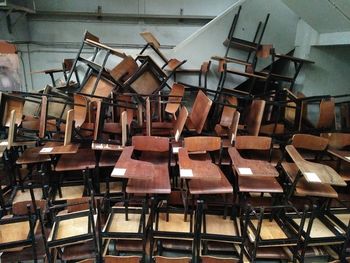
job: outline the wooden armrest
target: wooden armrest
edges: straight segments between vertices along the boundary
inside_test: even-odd
[[[308,63],[313,64],[316,62],[309,60],[303,59],[291,56],[282,54],[275,54],[275,57],[282,59],[285,59],[290,60],[295,62],[304,63]]]
[[[186,148],[179,148],[178,151],[178,161],[180,169],[182,168],[186,168],[190,169],[191,167],[191,159],[189,157],[188,152]]]
[[[111,53],[112,54],[122,58],[125,58],[126,56],[126,54],[120,50],[114,49],[108,46],[92,40],[88,39],[86,39],[85,42],[86,43],[96,47],[104,49],[110,51]]]

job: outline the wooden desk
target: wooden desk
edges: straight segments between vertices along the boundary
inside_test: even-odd
[[[333,185],[340,186],[346,186],[346,182],[342,178],[334,169],[326,165],[311,162],[304,160],[295,148],[295,147],[291,145],[287,145],[286,150],[291,158],[305,178],[307,182],[313,183],[317,183]]]
[[[179,164],[180,174],[180,178],[187,179],[207,179],[220,180],[222,176],[221,173],[220,168],[216,165],[210,161],[199,161],[190,159],[186,148],[179,148],[178,150]]]
[[[53,155],[72,154],[73,154],[77,153],[80,145],[78,144],[68,144],[70,145],[62,146],[53,146],[47,145],[41,149],[42,150],[38,153],[41,154],[48,155],[46,154]]]
[[[107,143],[101,143],[93,142],[91,146],[92,149],[94,150],[98,150],[103,151],[101,150],[112,151],[121,151],[126,147],[124,147],[120,145],[113,144]]]
[[[228,149],[229,154],[231,158],[233,166],[239,176],[253,176],[257,177],[261,176],[266,177],[278,177],[279,175],[278,171],[275,168],[272,164],[266,161],[261,160],[257,160],[245,159],[241,157],[239,153],[235,147],[232,147]]]
[[[124,148],[122,153],[117,162],[111,174],[111,177],[129,179],[141,179],[150,178],[154,176],[156,167],[151,163],[143,161],[137,160],[131,158],[134,148],[133,146],[129,146]]]
[[[335,148],[330,148],[326,151],[332,155],[342,160],[350,163],[350,151],[334,149]]]

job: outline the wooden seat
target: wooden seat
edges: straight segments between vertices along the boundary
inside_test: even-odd
[[[175,258],[159,256],[155,256],[154,259],[156,263],[170,263],[174,262],[181,263],[189,263],[191,262],[191,258],[185,257]]]
[[[227,258],[223,258],[210,256],[201,256],[201,262],[204,263],[237,263],[240,261],[237,259]]]
[[[141,261],[141,257],[135,256],[115,256],[107,255],[109,256],[104,256],[103,259],[105,263],[138,263]],[[88,260],[79,261],[79,263],[94,263],[95,261],[95,259],[86,259]]]
[[[212,102],[202,91],[198,91],[195,101],[192,107],[192,110],[188,117],[186,124],[186,128],[190,131],[194,131],[198,134],[202,134],[201,133],[203,129],[212,104]]]

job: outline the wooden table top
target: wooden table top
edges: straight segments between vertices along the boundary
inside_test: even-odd
[[[326,165],[321,164],[307,161],[302,158],[302,157],[295,148],[295,147],[291,145],[287,145],[286,150],[291,158],[305,178],[307,182],[314,183],[318,183],[334,185],[339,186],[346,186],[346,183],[340,175],[332,168]]]
[[[72,154],[77,153],[80,145],[78,144],[71,144],[64,146],[65,145],[56,146],[58,145],[52,146],[49,145],[51,144],[48,144],[43,147],[39,153],[40,154],[60,155],[65,154]]]
[[[278,177],[279,175],[278,171],[276,169],[270,162],[261,160],[255,160],[242,158],[239,153],[235,147],[230,147],[228,150],[234,168],[239,176],[255,176],[274,177]]]
[[[221,175],[220,168],[215,164],[210,161],[202,161],[194,160],[190,159],[186,148],[179,148],[178,152],[179,160],[180,178],[187,179],[210,179],[217,180],[221,179]]]
[[[121,151],[126,147],[124,147],[120,145],[113,144],[107,143],[101,143],[93,142],[91,146],[92,149],[95,150],[101,150],[116,151]]]
[[[130,179],[142,179],[149,178],[153,177],[156,171],[157,166],[149,162],[137,160],[131,158],[134,148],[133,146],[129,146],[124,148],[111,174],[111,177]]]
[[[345,161],[350,163],[350,151],[334,149],[335,148],[330,148],[326,151],[331,154]]]

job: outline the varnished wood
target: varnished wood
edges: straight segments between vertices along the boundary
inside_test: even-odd
[[[323,238],[328,237],[330,238],[335,237],[335,234],[324,224],[317,218],[315,218],[313,222],[310,234],[311,239],[312,238]],[[309,224],[309,218],[306,218],[304,226],[304,231],[306,231]],[[301,220],[299,219],[293,219],[294,223],[295,222],[299,225]]]
[[[340,150],[341,149],[345,147],[350,145],[350,133],[324,133],[320,135],[322,136],[321,137],[327,138],[329,141],[329,146],[332,148]]]
[[[5,224],[1,224],[0,227],[0,243],[5,243],[19,241],[23,241],[28,239],[30,228],[29,222],[27,221],[23,221],[25,222],[20,222]]]
[[[87,169],[94,169],[96,165],[95,155],[94,151],[90,148],[81,148],[75,153],[77,154],[63,154],[58,161],[58,162],[55,168],[55,171],[77,171]],[[57,147],[54,147],[54,151],[55,149]]]
[[[221,125],[225,127],[229,127],[232,122],[235,111],[236,113],[236,108],[225,106],[224,105],[223,110],[221,115],[220,124]],[[238,104],[238,101],[236,97],[232,96],[226,98],[228,104],[235,106],[239,105]]]
[[[42,148],[39,154],[46,155],[48,154],[53,155],[69,154],[73,154],[77,153],[79,148],[79,144],[70,144],[65,146],[63,145],[59,146],[55,145],[46,144],[46,146]]]
[[[204,263],[238,263],[239,261],[238,259],[228,258],[217,257],[209,256],[201,256],[201,262]]]
[[[47,122],[46,124],[47,118],[47,113],[48,107],[47,96],[42,96],[41,107],[40,117],[39,132],[39,138],[44,138],[46,133],[46,128]]]
[[[174,137],[176,142],[180,141],[179,140],[184,127],[188,116],[188,111],[186,107],[184,106],[182,107],[181,107],[177,121],[175,123],[172,134]]]
[[[185,257],[168,257],[160,256],[156,256],[154,257],[155,263],[170,263],[174,262],[179,263],[189,263],[191,262],[191,258]]]
[[[168,101],[165,108],[165,112],[166,112],[173,115],[176,118],[175,114],[177,111],[180,105],[180,103],[184,94],[185,90],[184,86],[180,84],[176,83],[174,83],[170,92],[169,95]],[[170,97],[172,96],[177,96],[175,97]]]
[[[236,139],[235,145],[236,149],[241,150],[248,150],[246,149],[255,150],[270,150],[271,146],[272,139],[270,137],[256,136],[237,136]]]
[[[74,94],[73,96],[74,100],[74,115],[75,127],[77,128],[81,127],[86,120],[87,119],[88,109],[88,105],[89,101],[87,97],[83,95],[78,94]],[[67,116],[67,121],[69,120]]]
[[[154,48],[159,49],[160,47],[160,43],[158,41],[151,32],[147,31],[145,31],[140,33],[141,37],[143,37],[146,42],[154,47]]]
[[[231,124],[229,128],[228,137],[231,146],[234,142],[236,140],[238,128],[240,118],[240,114],[237,110],[234,114],[234,116]]]
[[[295,134],[292,139],[292,144],[295,148],[308,149],[308,150],[321,151],[325,150],[328,145],[328,139],[308,134]]]
[[[73,110],[69,110],[67,113],[66,124],[65,131],[64,142],[64,146],[67,146],[71,144],[73,128],[73,123],[75,116],[75,111]]]
[[[158,227],[157,231],[172,232],[177,232],[190,233],[191,229],[193,229],[193,221],[191,227],[191,221],[184,221],[184,219],[183,214],[177,213],[170,213],[168,214],[169,218],[167,220],[167,216],[166,213],[161,213],[159,214],[158,223]]]
[[[144,151],[145,151],[165,152],[169,151],[169,140],[168,138],[153,136],[133,136],[132,141],[132,145],[134,146],[135,150]]]
[[[138,70],[138,66],[136,62],[131,56],[127,56],[116,66],[110,71],[110,75],[112,76],[114,80],[122,82],[124,82],[128,79]]]
[[[139,231],[140,222],[141,218],[141,213],[129,213],[128,216],[128,220],[125,219],[125,214],[121,213],[114,213],[109,216],[108,221],[109,223],[111,220],[111,223],[105,225],[107,226],[109,225],[109,228],[104,229],[104,232],[119,233],[138,233]],[[146,219],[147,221],[147,217],[146,215]]]
[[[124,58],[126,57],[126,54],[123,52],[119,50],[115,49],[112,48],[99,42],[99,40],[96,41],[92,39],[86,39],[85,42],[95,47],[97,47],[101,49],[108,50],[110,53],[119,57]]]
[[[83,184],[79,186],[65,186],[61,187],[62,197],[61,199],[61,196],[60,198],[58,192],[57,195],[55,196],[55,200],[66,200],[80,198],[83,196],[84,188]]]
[[[84,86],[82,88],[80,92],[81,93],[89,95],[92,94],[97,96],[104,97],[108,98],[113,90],[115,86],[116,85],[109,81],[104,79],[100,79],[98,82],[95,92],[93,94],[93,89],[97,78],[93,75],[91,75],[88,79]],[[96,98],[92,97],[89,99],[92,101],[96,100],[100,100],[100,98]]]
[[[197,134],[201,134],[201,133],[203,129],[212,104],[212,101],[200,90],[197,95],[190,114],[187,121],[186,126],[190,131],[196,131]]]
[[[293,161],[297,166],[300,171],[304,176],[308,182],[315,182],[315,180],[320,183],[333,185],[344,186],[347,184],[335,170],[328,166],[317,163],[315,163],[304,160],[302,156],[298,152],[293,145],[287,145],[286,150]],[[316,174],[316,178],[312,179],[309,175],[312,174]]]
[[[5,103],[4,110],[2,117],[2,125],[8,127],[10,126],[11,118],[11,113],[14,109],[15,113],[15,123],[18,127],[22,122],[23,113],[24,105],[24,100],[20,98],[6,96],[4,93],[1,97],[2,103]]]
[[[265,106],[266,102],[263,100],[253,100],[253,101],[250,107],[249,113],[246,119],[246,129],[249,135],[252,135],[257,136],[259,133],[262,120]]]
[[[189,153],[194,152],[198,152],[215,151],[220,149],[221,147],[221,138],[219,137],[213,137],[205,136],[207,137],[201,136],[196,136],[194,137],[188,137],[184,138],[184,146],[187,150]]]
[[[234,168],[239,176],[252,176],[261,177],[259,176],[268,177],[278,177],[279,175],[278,171],[275,168],[272,164],[266,161],[262,160],[257,160],[245,159],[241,157],[241,156],[235,147],[232,147],[228,149],[230,157],[232,161]],[[250,171],[245,172],[245,171],[247,167]]]
[[[260,235],[260,238],[263,240],[283,239],[287,239],[288,237],[287,236],[278,223],[274,220],[270,221],[269,219],[263,219],[262,224]],[[248,229],[248,236],[251,242],[254,242],[256,237],[249,227]],[[258,220],[251,220],[251,221],[256,229],[258,225]]]

